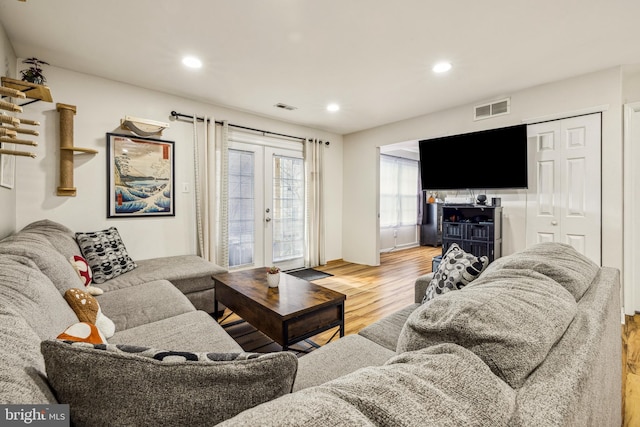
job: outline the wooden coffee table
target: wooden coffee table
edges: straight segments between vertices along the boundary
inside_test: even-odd
[[[215,310],[218,311],[218,303],[222,303],[232,311],[279,344],[286,350],[291,345],[334,327],[339,327],[340,338],[344,336],[344,304],[346,295],[281,272],[279,286],[275,288],[268,288],[266,277],[266,267],[212,275],[215,283]]]

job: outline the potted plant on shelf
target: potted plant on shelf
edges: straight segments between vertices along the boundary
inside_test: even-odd
[[[269,287],[276,287],[279,285],[280,275],[280,268],[276,266],[272,266],[267,269],[267,282]]]
[[[29,68],[21,71],[22,80],[32,83],[42,85],[46,82],[46,78],[43,74],[42,65],[49,65],[49,63],[40,60],[34,57],[28,58],[22,61],[23,63],[32,65]]]

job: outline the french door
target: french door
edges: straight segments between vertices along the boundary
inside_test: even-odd
[[[229,146],[229,166],[228,170],[229,188],[228,200],[229,214],[229,268],[238,269],[276,265],[285,270],[304,267],[305,239],[305,190],[303,157],[301,149],[287,148],[231,140]]]

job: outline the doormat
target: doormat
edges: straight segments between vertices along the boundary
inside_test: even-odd
[[[230,336],[242,347],[245,352],[266,353],[277,352],[282,351],[282,347],[243,319],[229,321],[228,323],[220,324]],[[293,352],[296,356],[300,357],[311,352],[320,346],[310,339],[306,339],[289,346],[289,351]]]
[[[285,271],[285,273],[299,278],[304,280],[311,281],[333,276],[333,274],[328,273],[310,268],[298,270]]]

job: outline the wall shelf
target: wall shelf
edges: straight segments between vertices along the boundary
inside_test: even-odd
[[[30,99],[32,100],[18,105],[16,102],[0,100],[0,109],[18,113],[23,113],[22,106],[41,100],[48,102],[52,102],[52,98],[50,90],[47,86],[40,85],[3,76],[0,79],[0,94],[3,98]],[[11,144],[33,146],[38,146],[37,142],[17,138],[18,133],[38,136],[40,132],[33,130],[20,128],[21,124],[38,126],[39,122],[26,119],[21,119],[2,114],[0,116],[0,124],[9,126],[0,126],[0,154],[15,156],[36,157],[35,153],[7,149],[4,144]]]
[[[2,86],[22,92],[31,100],[19,105],[21,106],[42,100],[46,102],[52,102],[53,100],[50,90],[48,86],[32,83],[7,77],[1,77]]]

